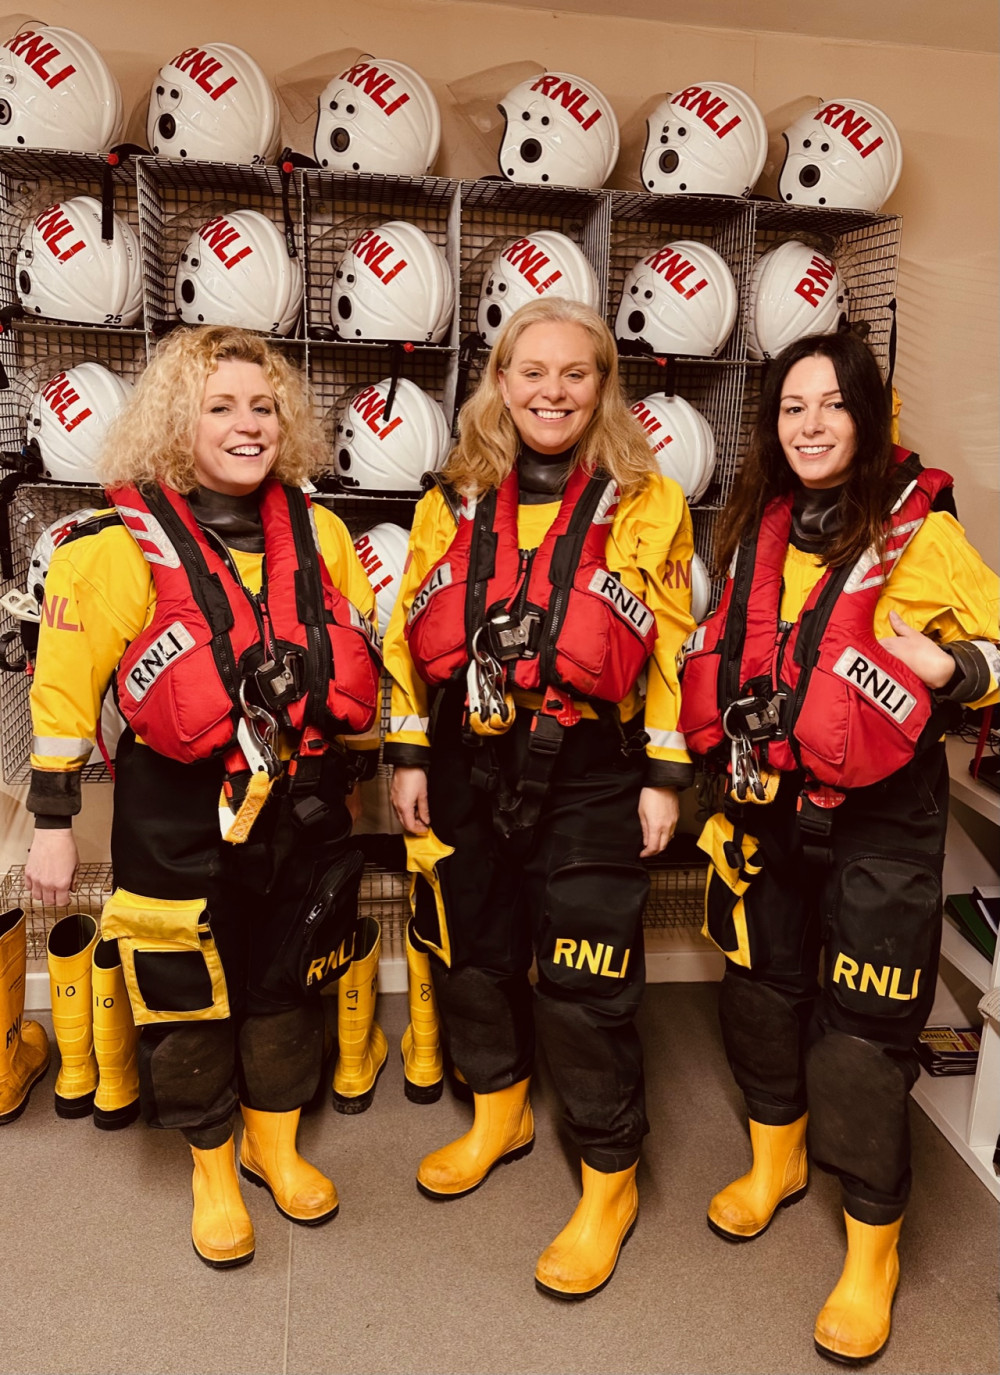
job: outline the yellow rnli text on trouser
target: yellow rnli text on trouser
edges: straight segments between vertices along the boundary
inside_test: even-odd
[[[409,897],[415,930],[423,943],[439,957],[447,967],[451,967],[451,945],[445,905],[438,865],[443,860],[455,853],[454,847],[444,844],[429,830],[425,836],[406,835],[407,869],[411,875]]]
[[[141,896],[119,888],[105,904],[102,915],[102,934],[105,940],[118,940],[122,969],[136,1024],[224,1019],[231,1016],[221,959],[205,915],[206,899],[171,901]]]
[[[751,964],[750,949],[744,896],[754,876],[761,872],[756,838],[743,833],[740,838],[742,868],[733,867],[725,850],[728,844],[732,856],[736,841],[734,824],[721,812],[708,819],[697,844],[710,858],[705,894],[702,932],[735,964],[749,968]]]

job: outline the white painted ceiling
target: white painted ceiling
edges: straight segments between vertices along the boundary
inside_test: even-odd
[[[627,17],[695,27],[799,34],[803,36],[922,46],[993,54],[1000,50],[1000,8],[996,0],[872,0],[754,0],[612,0],[498,0],[520,8],[584,14],[606,15],[611,12]]]

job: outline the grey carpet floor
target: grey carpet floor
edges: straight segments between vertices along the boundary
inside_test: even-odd
[[[280,1217],[263,1191],[245,1187],[258,1238],[255,1261],[241,1270],[215,1273],[198,1262],[190,1246],[190,1157],[179,1135],[134,1126],[115,1135],[54,1118],[51,1068],[21,1120],[2,1129],[0,1371],[10,1375],[58,1372],[240,1373],[427,1372],[540,1373],[831,1372],[811,1345],[813,1319],[839,1274],[844,1249],[838,1186],[816,1171],[807,1196],[752,1245],[730,1246],[710,1234],[703,1217],[709,1196],[746,1168],[750,1149],[717,1032],[714,984],[651,986],[642,1013],[652,1129],[639,1173],[641,1216],[609,1288],[585,1304],[564,1304],[537,1294],[532,1279],[536,1257],[568,1219],[578,1197],[578,1169],[560,1138],[552,1096],[542,1071],[535,1086],[537,1141],[532,1156],[494,1173],[481,1190],[461,1201],[433,1204],[416,1193],[412,1175],[420,1156],[465,1130],[471,1110],[447,1094],[437,1105],[420,1107],[405,1101],[397,1046],[407,1015],[403,996],[382,997],[379,1014],[393,1050],[370,1112],[348,1119],[325,1107],[302,1122],[302,1152],[334,1178],[342,1199],[338,1219],[318,1230],[295,1227]],[[912,1107],[916,1183],[901,1242],[902,1277],[889,1347],[875,1368],[880,1375],[996,1372],[1000,1366],[997,1308],[998,1205],[916,1106]]]

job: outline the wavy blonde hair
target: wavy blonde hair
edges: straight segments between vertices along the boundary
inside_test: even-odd
[[[527,328],[538,323],[577,324],[587,331],[593,344],[601,388],[597,408],[576,447],[575,462],[592,472],[598,465],[613,477],[624,494],[640,489],[656,465],[641,427],[631,414],[620,385],[616,343],[606,323],[593,309],[579,301],[549,298],[528,303],[516,311],[504,325],[491,351],[477,390],[461,408],[458,424],[458,439],[444,466],[443,475],[456,488],[471,495],[498,487],[515,466],[521,439],[503,399],[498,374],[508,371],[517,341]]]
[[[244,361],[261,367],[273,392],[279,424],[279,449],[270,475],[287,484],[299,485],[322,464],[328,451],[315,413],[311,388],[301,372],[265,338],[246,330],[222,325],[174,330],[160,345],[137,385],[134,395],[110,429],[99,468],[105,485],[161,483],[184,495],[199,485],[192,451],[207,380],[223,360]]]

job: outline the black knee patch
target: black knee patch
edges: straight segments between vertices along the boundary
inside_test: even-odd
[[[795,1003],[771,987],[727,970],[720,989],[720,1021],[725,1049],[737,1082],[744,1093],[751,1116],[757,1120],[780,1126],[795,1120],[806,1108],[803,1060],[803,1021]]]
[[[436,959],[431,964],[433,981],[449,1053],[474,1092],[489,1093],[517,1082],[530,1074],[534,1051],[533,1020],[528,980],[523,976],[496,976],[475,966],[449,970]]]
[[[139,1039],[137,1056],[143,1116],[150,1125],[163,1128],[206,1129],[228,1121],[237,1104],[234,1067],[235,1051],[233,1022],[229,1019],[199,1022],[163,1023],[143,1028]]]
[[[266,1015],[251,1015],[244,1020],[238,1033],[238,1070],[241,1101],[249,1107],[268,1112],[289,1112],[308,1103],[317,1090],[322,1066],[324,1029],[324,1008],[320,999],[293,1009]]]
[[[838,1173],[842,1179],[859,1181],[861,1195],[904,1202],[909,1172],[909,1131],[907,1098],[915,1076],[909,1062],[896,1057],[881,1044],[830,1029],[813,1044],[805,1058],[810,1116],[809,1127],[810,1148],[818,1163]]]

